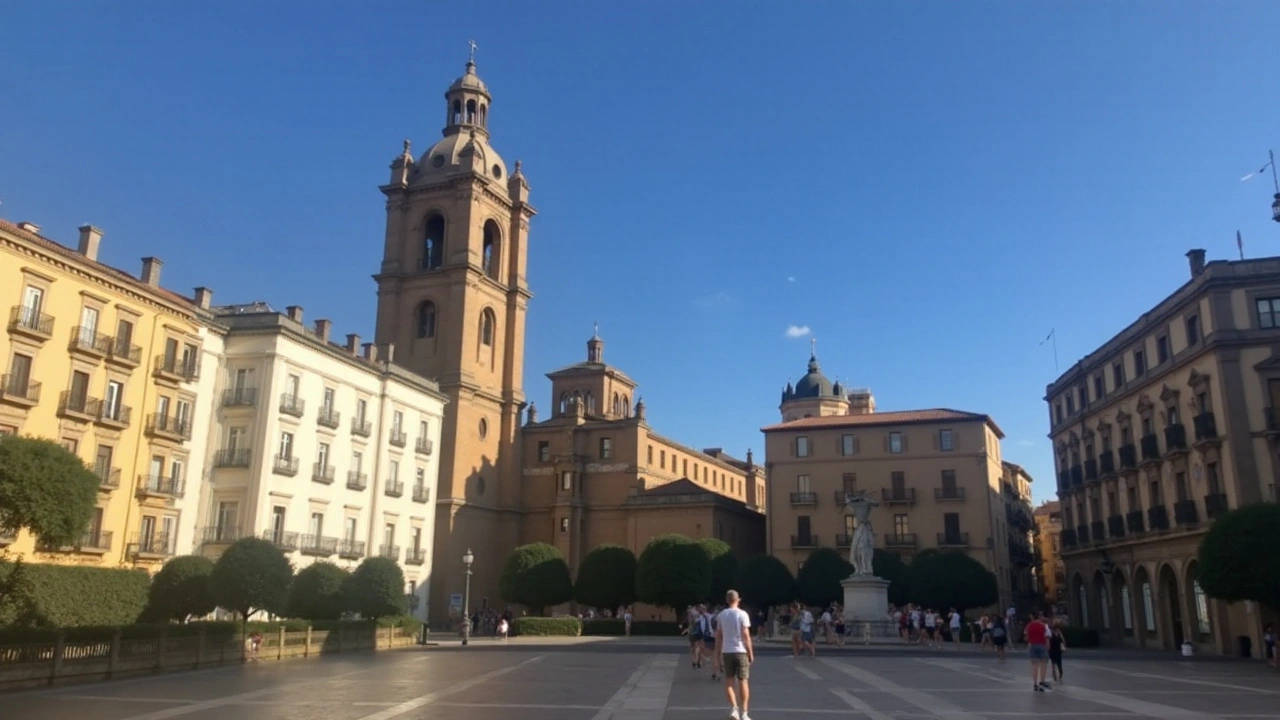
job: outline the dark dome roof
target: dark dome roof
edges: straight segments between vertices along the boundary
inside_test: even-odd
[[[784,393],[784,400],[824,397],[836,397],[840,395],[836,385],[821,372],[816,356],[811,356],[808,366],[808,372],[795,384],[794,388]]]

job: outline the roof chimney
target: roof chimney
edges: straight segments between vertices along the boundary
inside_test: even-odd
[[[1202,274],[1205,268],[1206,251],[1203,249],[1192,249],[1185,254],[1189,260],[1190,272],[1193,279]]]
[[[321,341],[328,342],[332,326],[332,321],[328,319],[319,319],[315,321],[314,327],[315,333]]]
[[[79,229],[79,239],[78,252],[90,260],[95,261],[97,260],[100,243],[103,234],[102,230],[89,224],[84,224]],[[38,231],[38,227],[31,232]]]
[[[357,334],[348,334],[346,337],[346,343],[345,347],[347,351],[354,355],[356,354],[360,344],[360,336]]]
[[[164,263],[159,258],[153,257],[146,257],[142,259],[143,263],[141,277],[142,282],[153,287],[159,287],[160,281],[161,269]]]
[[[28,221],[22,221],[16,224],[22,230],[39,235],[40,226],[38,224]]]
[[[194,298],[196,305],[202,309],[209,309],[211,306],[213,291],[205,287],[198,287],[194,289]]]
[[[369,361],[376,361],[378,358],[378,351],[377,346],[373,343],[365,343],[361,346],[363,350],[362,357]]]
[[[288,318],[296,322],[302,323],[303,317],[303,308],[300,306],[294,305],[292,306],[287,306],[286,311]]]
[[[395,351],[395,343],[387,343],[385,349],[385,353],[383,358],[387,364],[393,363]]]

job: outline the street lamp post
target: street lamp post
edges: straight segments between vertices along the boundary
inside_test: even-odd
[[[472,572],[471,568],[474,560],[474,556],[471,550],[468,548],[462,559],[465,567],[465,580],[463,604],[463,630],[462,645],[465,646],[469,644],[469,637],[471,630],[471,620],[469,610],[469,597]]]

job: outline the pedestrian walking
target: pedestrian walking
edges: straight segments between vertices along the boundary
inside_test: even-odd
[[[750,633],[750,617],[739,608],[739,596],[736,590],[729,590],[726,594],[727,608],[718,613],[715,634],[714,661],[717,671],[723,672],[726,694],[731,706],[730,717],[734,720],[749,720],[749,669],[755,657]]]
[[[1033,689],[1038,692],[1043,692],[1050,687],[1046,679],[1047,664],[1049,657],[1050,636],[1051,632],[1042,612],[1028,623],[1025,628],[1025,639],[1027,643],[1033,681]]]
[[[961,614],[953,607],[950,612],[949,619],[949,624],[952,640],[957,650],[961,650],[961,631],[963,622]]]
[[[1061,682],[1063,677],[1062,661],[1063,657],[1063,653],[1066,648],[1066,643],[1061,620],[1055,620],[1052,626],[1052,631],[1049,640],[1049,658],[1052,668],[1053,677],[1055,682]]]
[[[999,662],[1003,662],[1005,658],[1005,649],[1007,642],[1007,629],[1003,618],[996,616],[991,622],[990,634],[991,640]]]

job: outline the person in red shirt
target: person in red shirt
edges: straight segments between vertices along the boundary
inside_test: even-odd
[[[1033,689],[1038,692],[1044,692],[1049,686],[1046,680],[1050,630],[1045,615],[1042,611],[1025,626],[1025,637],[1030,658],[1033,681]]]

